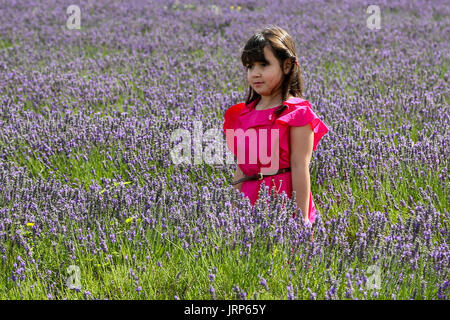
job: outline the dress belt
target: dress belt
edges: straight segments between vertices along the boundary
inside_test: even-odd
[[[279,174],[286,172],[288,172],[292,169],[289,167],[278,170],[275,174],[270,174],[264,175],[260,172],[256,174],[250,176],[246,176],[236,181],[231,182],[232,186],[233,185],[246,181],[251,180],[261,180],[265,177],[271,176]]]

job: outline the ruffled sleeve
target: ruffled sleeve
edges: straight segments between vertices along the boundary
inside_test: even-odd
[[[328,127],[324,124],[314,112],[311,107],[309,103],[305,100],[301,105],[290,106],[287,113],[275,120],[278,124],[286,126],[303,126],[309,123],[314,133],[314,137],[313,150],[316,150],[318,144],[322,137],[329,131]]]
[[[238,119],[241,113],[244,109],[245,107],[245,103],[240,103],[232,106],[228,109],[225,111],[224,118],[224,127],[223,125],[224,132],[226,139],[227,145],[229,149],[232,153],[236,155],[237,154],[237,150],[235,145],[234,144],[234,135],[227,136],[227,132],[226,134],[227,129],[231,129],[235,130],[238,128],[239,124]]]
[[[232,106],[225,111],[224,118],[224,133],[226,136],[226,129],[236,129],[237,125],[237,119],[239,115],[245,107],[245,103],[240,103]]]

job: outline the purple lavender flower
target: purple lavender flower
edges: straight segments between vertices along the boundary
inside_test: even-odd
[[[267,290],[269,290],[268,288],[266,279],[265,279],[259,275],[258,276],[260,280],[260,284]]]
[[[294,295],[294,291],[292,286],[290,283],[287,287],[287,296],[288,300],[293,300],[295,299]]]
[[[213,286],[211,284],[210,289],[211,298],[214,300],[216,300],[216,292]]]

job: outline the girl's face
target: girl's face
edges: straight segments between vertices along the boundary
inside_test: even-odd
[[[275,57],[268,45],[264,46],[264,56],[267,62],[268,63],[260,62],[255,62],[252,64],[247,66],[247,78],[250,85],[259,95],[264,96],[270,96],[274,94],[281,88],[282,81],[284,75],[277,58]]]

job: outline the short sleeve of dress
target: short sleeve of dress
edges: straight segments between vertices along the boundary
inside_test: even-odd
[[[245,107],[245,103],[240,103],[232,106],[225,111],[224,118],[224,123],[223,128],[227,143],[228,148],[235,154],[236,154],[236,150],[233,150],[233,145],[231,142],[232,136],[228,137],[227,136],[227,132],[226,134],[227,129],[231,129],[236,130],[239,124],[238,123],[238,118],[241,113]]]
[[[234,105],[229,108],[225,111],[224,118],[224,133],[226,136],[226,129],[236,129],[237,124],[236,124],[238,116],[242,111],[245,106],[245,104],[244,103],[241,103]]]
[[[328,128],[314,112],[308,102],[305,104],[292,106],[288,112],[275,120],[278,124],[286,126],[303,126],[309,123],[314,133],[314,137],[313,150],[316,150],[318,144],[321,139],[329,130]]]

